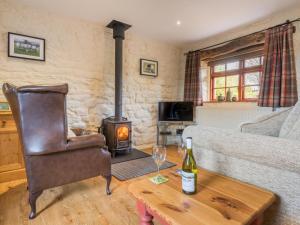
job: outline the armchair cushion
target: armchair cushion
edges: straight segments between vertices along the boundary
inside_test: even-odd
[[[92,135],[86,135],[74,137],[69,138],[67,144],[66,149],[69,150],[73,150],[85,148],[92,147],[103,147],[105,144],[105,139],[103,135],[99,134],[94,134]]]

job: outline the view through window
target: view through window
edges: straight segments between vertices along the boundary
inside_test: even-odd
[[[231,96],[237,101],[257,101],[258,96],[259,92],[259,82],[262,72],[263,56],[259,55],[254,56],[242,57],[241,58],[224,60],[210,64],[211,68],[211,100],[216,101],[219,95],[225,97],[229,89],[231,92]]]

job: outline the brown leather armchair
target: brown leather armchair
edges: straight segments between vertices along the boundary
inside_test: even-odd
[[[111,167],[111,158],[110,153],[102,148],[105,144],[105,139],[103,135],[98,134],[68,138],[67,137],[66,95],[68,91],[68,85],[66,84],[55,86],[26,86],[18,87],[5,83],[3,86],[3,91],[10,105],[17,127],[23,151],[25,163],[29,194],[29,201],[31,208],[29,216],[30,220],[36,216],[36,200],[41,194],[43,190],[62,185],[101,175],[106,178],[107,183],[106,188],[106,193],[110,195]]]

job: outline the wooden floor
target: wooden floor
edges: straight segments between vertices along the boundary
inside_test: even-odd
[[[134,179],[127,181],[119,181],[113,177],[111,186],[112,190],[112,195],[108,196],[105,193],[105,181],[100,177],[94,178],[44,191],[37,201],[37,208],[38,216],[33,220],[28,220],[28,214],[30,209],[28,203],[28,193],[26,189],[26,180],[21,180],[0,184],[0,225],[68,225],[72,224],[77,225],[137,225],[139,220],[136,210],[135,199],[128,192],[128,184],[133,181],[143,178],[143,177]],[[177,152],[177,148],[173,147],[169,147],[167,151],[167,160],[174,162],[181,166],[181,159]],[[144,151],[151,152],[151,148]],[[174,168],[166,169],[168,170],[174,170]]]

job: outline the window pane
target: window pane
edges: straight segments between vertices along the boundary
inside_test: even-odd
[[[245,62],[245,66],[246,68],[255,66],[259,66],[260,64],[260,57],[256,57],[254,58],[246,59]]]
[[[234,70],[239,69],[239,61],[234,61],[236,62],[227,63],[226,66],[227,66],[226,70]]]
[[[226,86],[229,87],[235,86],[239,86],[239,75],[236,75],[232,76],[227,76],[226,79]]]
[[[221,95],[224,97],[225,97],[225,88],[221,88],[223,89],[214,89],[214,99],[218,99],[216,98]]]
[[[214,66],[214,72],[220,72],[225,71],[225,64],[222,64]]]
[[[249,99],[258,98],[259,90],[259,86],[248,86],[244,88],[244,97],[245,99]]]
[[[225,87],[225,77],[218,77],[214,78],[214,87],[217,88]]]
[[[259,83],[260,72],[253,72],[251,73],[246,73],[245,76],[245,85],[258,85]]]

